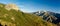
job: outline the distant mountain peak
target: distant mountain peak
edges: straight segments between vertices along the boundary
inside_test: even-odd
[[[60,14],[58,13],[47,11],[39,11],[32,13],[38,16],[42,16],[44,20],[49,21],[55,23],[55,24],[60,22]]]
[[[40,11],[34,12],[38,14],[41,13],[49,13],[50,11],[43,10],[45,11]]]

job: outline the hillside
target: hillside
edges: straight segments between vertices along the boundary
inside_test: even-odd
[[[0,26],[56,26],[56,25],[49,22],[44,21],[40,16],[37,16],[33,14],[24,13],[19,10],[15,11],[17,10],[12,9],[8,10],[5,8],[6,4],[0,4]]]

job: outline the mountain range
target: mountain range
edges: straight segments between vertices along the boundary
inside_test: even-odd
[[[60,22],[60,14],[58,13],[56,13],[48,11],[39,11],[31,13],[34,14],[38,16],[42,16],[42,20],[43,19],[46,21],[48,21],[55,24],[59,24]]]

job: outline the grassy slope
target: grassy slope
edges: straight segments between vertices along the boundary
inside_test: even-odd
[[[10,26],[10,25],[13,26],[53,26],[54,24],[47,22],[45,22],[42,18],[32,14],[22,13],[24,12],[18,11],[18,12],[14,10],[9,10],[11,11],[6,10],[4,7],[0,7],[0,22],[3,26],[4,24]],[[13,19],[10,18],[15,18]]]

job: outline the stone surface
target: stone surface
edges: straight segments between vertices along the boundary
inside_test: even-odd
[[[8,10],[9,10],[13,9],[18,11],[19,10],[17,6],[14,4],[8,4],[4,7]]]

